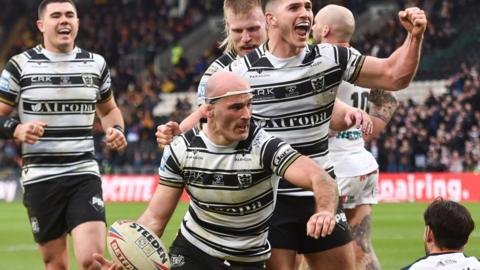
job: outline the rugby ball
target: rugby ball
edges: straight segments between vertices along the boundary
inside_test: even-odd
[[[107,248],[113,261],[127,270],[168,270],[171,266],[167,250],[160,239],[146,227],[132,220],[119,220],[112,224],[109,228],[107,235]]]

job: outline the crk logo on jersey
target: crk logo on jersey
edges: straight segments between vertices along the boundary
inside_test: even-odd
[[[263,88],[261,89],[256,89],[256,96],[274,96],[274,88]]]
[[[35,76],[31,77],[31,83],[34,84],[44,83],[46,82],[51,83],[52,81],[51,76],[41,75],[37,76]]]

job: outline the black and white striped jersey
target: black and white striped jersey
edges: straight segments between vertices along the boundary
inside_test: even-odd
[[[253,117],[256,123],[270,133],[288,143],[302,154],[309,156],[329,172],[333,172],[333,167],[328,155],[328,130],[334,103],[338,87],[342,80],[353,82],[357,79],[365,58],[356,52],[347,48],[326,44],[305,47],[299,55],[284,59],[278,58],[268,52],[267,43],[244,57],[233,61],[228,67],[229,70],[242,76],[247,80],[254,91],[253,108]],[[304,196],[311,196],[313,193],[294,186],[285,181],[281,181],[278,193],[283,195]]]
[[[203,132],[196,128],[178,137],[165,149],[159,171],[160,177],[160,184],[178,188],[185,188],[190,197],[190,205],[181,225],[181,232],[191,243],[212,256],[233,261],[253,262],[265,260],[269,257],[271,247],[267,240],[268,224],[274,209],[279,176],[283,176],[288,167],[301,155],[287,144],[265,132],[252,123],[248,138],[234,145],[224,146],[215,145]]]
[[[40,45],[11,58],[2,73],[0,80],[0,102],[17,107],[21,122],[25,123],[36,120],[48,123],[44,134],[36,144],[22,144],[23,169],[22,176],[24,185],[40,182],[62,176],[85,174],[99,175],[98,165],[94,158],[94,145],[92,132],[97,102],[105,102],[112,98],[110,75],[107,65],[103,57],[86,51],[77,47],[70,53],[61,54],[49,52]]]

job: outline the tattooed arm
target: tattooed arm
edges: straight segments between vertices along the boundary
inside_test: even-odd
[[[398,106],[398,102],[392,91],[373,89],[370,92],[368,100],[369,101],[370,109],[369,114],[373,123],[373,133],[369,135],[364,135],[365,142],[370,140],[378,137],[384,129],[391,119],[395,111]]]

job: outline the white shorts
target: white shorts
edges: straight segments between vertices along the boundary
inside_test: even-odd
[[[343,201],[343,205],[345,209],[352,209],[359,205],[370,204],[377,204],[378,182],[378,177],[379,175],[378,170],[369,174],[361,176],[347,177],[337,177],[336,180],[338,185],[339,191]]]

